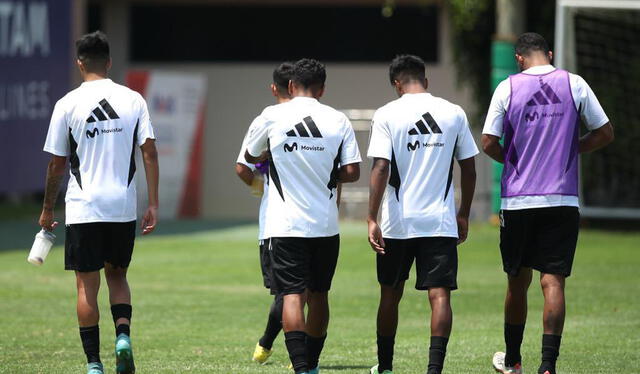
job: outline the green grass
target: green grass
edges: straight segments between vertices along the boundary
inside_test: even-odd
[[[271,296],[261,286],[254,226],[250,225],[201,232],[150,237],[138,240],[130,275],[134,304],[132,335],[139,373],[286,373],[287,356],[281,335],[276,342],[274,355],[267,366],[258,366],[249,361],[254,346],[264,327]],[[560,373],[637,373],[640,343],[640,235],[636,233],[618,233],[584,230],[581,234],[573,274],[567,284],[568,312],[558,369]],[[62,270],[63,249],[58,245],[41,268],[26,263],[26,250],[0,251],[0,373],[84,373],[84,360],[76,325],[74,274]],[[505,283],[497,247],[498,229],[484,225],[474,225],[467,244],[460,247],[459,289],[453,295],[454,327],[449,345],[445,373],[491,373],[490,362],[493,352],[502,348],[502,306]],[[378,299],[374,257],[365,240],[365,224],[344,223],[341,256],[331,295],[332,317],[326,347],[321,359],[324,373],[365,373],[376,362],[375,317]],[[427,325],[429,314],[426,294],[407,287],[402,305],[396,349],[395,368],[396,373],[425,372],[429,337]],[[541,292],[534,281],[530,294],[529,318],[523,349],[525,368],[531,374],[537,369],[541,332]],[[100,295],[103,363],[113,372],[113,331],[106,290]]]

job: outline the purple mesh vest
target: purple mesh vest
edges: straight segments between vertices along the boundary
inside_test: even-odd
[[[532,195],[578,195],[578,161],[579,115],[574,103],[567,71],[557,69],[549,73],[540,75],[534,75],[522,73],[510,76],[511,92],[510,103],[504,121],[504,142],[505,162],[501,181],[502,197],[508,197]]]

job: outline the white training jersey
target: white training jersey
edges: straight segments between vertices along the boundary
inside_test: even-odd
[[[361,160],[353,129],[350,122],[344,114],[311,98],[297,97],[290,101],[270,107],[255,119],[248,136],[247,150],[251,155],[256,157],[266,150],[270,151],[270,165],[265,230],[266,237],[326,237],[338,234],[337,179],[339,166],[357,163]]]
[[[155,139],[146,103],[140,94],[113,82],[109,78],[81,83],[79,87],[70,92],[56,103],[52,116],[46,140],[44,150],[54,155],[69,157],[70,165],[70,177],[65,200],[66,204],[66,225],[95,222],[128,222],[136,219],[136,194],[134,176],[136,170],[134,153],[136,147],[144,144],[147,139]]]
[[[368,154],[369,158],[382,158],[390,161],[390,178],[382,201],[380,226],[384,238],[403,239],[422,237],[458,237],[453,182],[453,160],[462,160],[475,156],[478,151],[469,127],[468,121],[462,108],[441,98],[435,97],[428,93],[419,94],[406,94],[382,107],[375,112],[372,124]]]
[[[268,175],[264,175],[264,185],[263,194],[261,198],[259,210],[259,226],[258,239],[263,240],[269,238],[265,234],[264,226],[266,217],[266,209],[268,198]],[[248,167],[255,173],[256,169],[254,165],[246,161],[245,156],[249,134],[255,125],[257,119],[250,125],[250,126],[248,131],[243,140],[241,148],[237,159],[237,163],[242,164]],[[269,109],[271,107],[267,107],[265,111]]]
[[[578,75],[569,73],[569,82],[574,102],[583,122],[590,132],[610,122],[593,91],[583,78]],[[510,103],[511,93],[510,79],[506,78],[495,89],[483,128],[483,134],[491,135],[503,138],[503,121]],[[510,210],[515,210],[561,206],[579,207],[579,200],[578,196],[560,195],[528,195],[524,196],[506,197],[501,198],[501,209]],[[538,65],[522,71],[523,73],[536,75],[550,73],[556,69],[551,65]]]

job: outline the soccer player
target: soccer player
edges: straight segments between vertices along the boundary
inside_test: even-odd
[[[268,160],[256,166],[245,161],[244,153],[247,148],[247,136],[245,136],[235,167],[236,173],[240,179],[254,190],[263,191],[261,199],[259,217],[259,254],[264,286],[269,289],[274,298],[270,308],[266,327],[263,335],[256,345],[252,360],[264,364],[273,353],[272,347],[274,341],[282,328],[282,295],[275,293],[275,287],[271,288],[271,264],[268,250],[269,246],[269,238],[265,236],[264,230],[266,207],[268,192]],[[289,82],[292,78],[293,64],[286,62],[279,65],[273,72],[273,82],[271,86],[271,91],[278,104],[291,100],[288,89]]]
[[[295,373],[319,373],[318,362],[325,341],[329,318],[328,294],[337,263],[339,248],[337,190],[337,182],[349,183],[359,179],[360,155],[352,126],[344,114],[317,101],[324,92],[326,73],[324,65],[313,59],[302,59],[295,63],[289,89],[293,100],[267,109],[254,121],[255,125],[249,133],[245,158],[250,163],[263,162],[266,150],[269,158],[269,179],[265,228],[265,235],[270,238],[270,249],[275,287],[283,296],[283,326],[285,341]],[[305,325],[304,304],[308,302],[308,312]]]
[[[398,307],[409,272],[415,259],[417,277],[415,287],[419,290],[427,290],[431,309],[431,334],[427,374],[441,373],[452,326],[452,313],[449,293],[457,288],[457,246],[466,240],[468,232],[468,221],[476,180],[474,157],[478,152],[463,108],[427,93],[428,82],[425,76],[425,64],[421,58],[411,55],[400,55],[392,61],[389,70],[390,81],[399,98],[378,109],[373,118],[368,156],[373,159],[370,187],[368,222],[369,243],[377,255],[377,275],[381,290],[377,321],[378,364],[371,369],[372,374],[391,374],[395,339],[398,320]],[[460,167],[462,192],[459,210],[456,215],[453,181],[453,167],[456,159]],[[382,203],[381,221],[378,225],[378,213]]]
[[[540,272],[540,281],[544,297],[542,349],[542,361],[538,370],[538,374],[555,374],[565,316],[564,286],[566,277],[570,276],[579,229],[578,192],[578,163],[579,153],[595,151],[613,141],[613,128],[593,92],[581,77],[551,66],[552,53],[543,37],[535,33],[525,33],[518,38],[515,48],[515,57],[521,73],[513,75],[499,84],[494,93],[483,130],[482,145],[485,153],[504,165],[501,183],[500,246],[504,270],[507,274],[508,284],[505,303],[504,336],[507,354],[499,352],[494,355],[493,366],[500,373],[522,373],[522,361],[520,351],[527,314],[527,291],[532,279],[532,268]],[[585,136],[579,137],[579,125],[581,117],[589,131]]]
[[[104,268],[112,314],[116,332],[115,349],[117,373],[129,374],[135,372],[130,336],[130,327],[132,310],[130,290],[126,277],[132,254],[136,229],[135,148],[141,147],[147,181],[149,204],[142,220],[142,235],[154,232],[157,220],[158,198],[158,164],[153,131],[145,101],[139,94],[108,79],[107,74],[111,64],[109,45],[105,35],[98,31],[82,36],[77,42],[77,64],[84,82],[57,102],[52,115],[44,150],[52,155],[48,167],[43,208],[39,221],[40,226],[51,231],[56,227],[53,211],[68,159],[70,164],[70,175],[66,195],[65,222],[66,226],[65,255],[65,269],[75,271],[78,297],[77,308],[80,336],[88,364],[88,374],[100,374],[104,373],[99,351],[99,313],[97,299],[100,283],[100,270]]]

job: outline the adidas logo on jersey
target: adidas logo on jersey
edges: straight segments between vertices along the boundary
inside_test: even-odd
[[[315,123],[310,116],[303,118],[304,125],[302,122],[295,125],[293,129],[292,129],[285,133],[289,137],[310,137],[310,133],[314,138],[323,138],[318,128]]]
[[[425,135],[433,133],[434,134],[442,134],[442,131],[434,119],[429,112],[422,115],[422,119],[415,123],[416,128],[411,128],[408,132],[409,135]]]
[[[557,104],[562,103],[560,99],[549,85],[545,83],[543,83],[540,90],[533,94],[532,98],[528,101],[526,105],[529,106],[547,105],[552,104]]]
[[[98,121],[105,121],[109,119],[118,119],[120,118],[113,108],[111,106],[105,98],[99,102],[99,106],[92,111],[92,115],[89,116],[85,122],[90,123],[96,122],[96,117]]]

